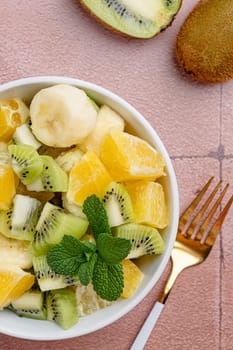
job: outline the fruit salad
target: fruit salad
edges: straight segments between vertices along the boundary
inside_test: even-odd
[[[55,322],[64,329],[68,329],[78,322],[79,318],[111,304],[121,298],[130,298],[135,294],[143,280],[143,273],[137,263],[142,256],[151,255],[155,257],[164,251],[163,229],[168,225],[169,220],[167,204],[163,187],[160,180],[166,173],[165,163],[160,153],[147,142],[129,132],[123,117],[106,105],[99,105],[86,94],[84,90],[70,85],[59,84],[41,90],[33,97],[29,106],[20,98],[0,102],[0,308],[9,310],[20,316]]]

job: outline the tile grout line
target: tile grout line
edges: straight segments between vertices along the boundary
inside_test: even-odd
[[[218,156],[217,152],[210,152],[209,154],[205,155],[187,155],[175,156],[171,156],[169,157],[173,160],[177,160],[194,159],[204,159],[209,158],[218,159],[221,165],[222,158],[227,159],[233,159],[233,154],[224,155],[224,151],[223,149],[223,154],[219,154]],[[220,143],[219,148],[222,148],[222,146]],[[220,171],[220,175],[222,175],[221,169]]]
[[[219,349],[221,350],[222,348],[222,274],[224,257],[223,252],[223,247],[222,236],[220,233],[220,257],[219,274],[220,278],[219,289]],[[221,83],[220,88],[220,98],[219,105],[220,103],[219,120],[219,126],[220,130],[219,141],[219,147],[223,149],[223,153],[222,155],[219,159],[219,164],[220,180],[222,180],[222,164],[224,157],[224,149],[222,145],[222,113],[223,93],[223,86]]]

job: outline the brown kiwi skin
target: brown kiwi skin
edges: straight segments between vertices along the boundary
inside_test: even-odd
[[[232,24],[233,20],[233,0],[201,0],[190,13],[184,22],[177,36],[175,47],[175,51],[177,61],[180,67],[195,80],[205,83],[221,83],[229,80],[233,78],[233,28]],[[213,30],[210,29],[212,25]]]
[[[113,27],[109,24],[101,20],[95,13],[90,10],[82,0],[80,0],[80,3],[85,10],[99,23],[102,25],[103,25],[109,30],[115,33],[116,34],[120,35],[124,38],[130,38],[142,40],[148,40],[154,37],[155,37],[164,31],[169,27],[171,26],[182,5],[182,0],[180,1],[180,5],[176,13],[171,20],[165,27],[161,28],[160,32],[157,32],[154,36],[146,38],[140,37],[132,36],[126,33],[120,31]]]

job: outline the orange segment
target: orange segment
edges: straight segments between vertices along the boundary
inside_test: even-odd
[[[158,183],[150,181],[138,181],[125,184],[132,201],[134,211],[136,218],[136,222],[139,223],[147,224],[153,227],[160,228],[165,228],[168,224],[168,211],[164,191],[162,185]]]
[[[15,177],[13,170],[9,167],[2,165],[0,165],[0,210],[6,210],[10,208],[13,198],[16,192]]]
[[[132,297],[134,293],[135,293],[141,282],[143,277],[143,274],[139,267],[130,260],[123,260],[122,263],[123,267],[124,281],[124,286],[123,291],[121,295],[122,298],[128,298]]]
[[[16,128],[26,121],[29,116],[29,111],[27,107],[21,99],[11,99],[13,100],[4,101],[0,102],[0,141],[4,141],[6,142],[10,141],[14,132],[15,132]]]
[[[2,261],[0,265],[0,308],[7,306],[12,301],[16,299],[29,289],[31,288],[33,284],[35,279],[34,275],[24,271],[15,265],[9,265],[5,267]]]
[[[68,189],[67,196],[68,201],[72,202],[78,205],[82,205],[87,196],[94,194],[100,197],[104,189],[112,180],[112,179],[104,166],[100,160],[94,152],[88,151],[78,162],[70,171],[69,180],[69,185]]]
[[[161,155],[145,141],[140,138],[125,132],[115,131],[107,135],[104,140],[101,149],[100,158],[115,181],[127,181],[141,179],[151,179],[153,180],[165,174],[164,167],[165,169],[165,163]]]

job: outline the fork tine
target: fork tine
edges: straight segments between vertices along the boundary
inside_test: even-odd
[[[213,217],[223,198],[226,193],[229,186],[229,184],[227,184],[224,188],[222,192],[219,196],[209,213],[202,225],[201,225],[195,238],[197,240],[201,240],[203,237],[205,233],[207,228]]]
[[[221,213],[214,224],[213,225],[204,243],[207,245],[211,246],[213,245],[220,230],[226,216],[232,204],[233,200],[233,194],[230,199],[228,201]]]
[[[198,205],[204,195],[205,194],[214,178],[215,177],[211,177],[204,187],[203,187],[199,193],[194,199],[191,203],[185,210],[182,214],[180,218],[179,223],[178,232],[181,233],[182,233],[187,222]]]
[[[186,237],[190,237],[195,232],[198,225],[205,214],[207,209],[212,201],[220,186],[222,182],[223,181],[219,181],[219,182],[211,193],[208,198],[204,203],[199,211],[193,219],[184,233]]]

